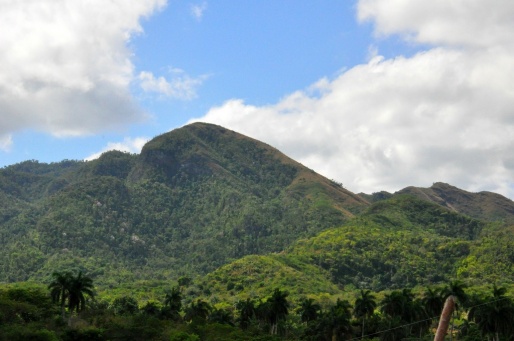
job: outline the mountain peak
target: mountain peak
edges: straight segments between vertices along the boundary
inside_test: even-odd
[[[434,202],[451,210],[479,219],[489,221],[502,221],[514,223],[514,202],[503,196],[495,193],[483,191],[484,192],[474,193],[463,190],[449,184],[441,182],[436,182],[430,188],[412,187],[414,186],[407,187],[394,194],[409,194],[417,197],[421,199]]]

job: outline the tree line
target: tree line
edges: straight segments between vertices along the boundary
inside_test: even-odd
[[[224,302],[215,302],[199,297],[185,304],[184,289],[189,283],[182,281],[167,291],[160,302],[150,301],[142,304],[130,296],[121,296],[108,303],[96,297],[92,278],[82,273],[55,272],[46,288],[38,286],[0,288],[0,340],[182,340],[402,340],[432,340],[445,298],[451,295],[457,298],[457,309],[452,319],[448,337],[460,340],[475,341],[481,340],[502,341],[512,340],[514,333],[514,301],[508,296],[506,287],[493,285],[488,292],[474,293],[461,281],[452,281],[445,286],[427,288],[420,292],[406,288],[381,294],[361,289],[353,302],[341,298],[325,307],[311,298],[291,299],[288,292],[276,287],[269,297],[240,299],[234,306]]]

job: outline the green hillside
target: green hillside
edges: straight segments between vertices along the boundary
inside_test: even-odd
[[[498,195],[485,193],[483,209],[479,207],[478,194],[466,193],[449,185],[435,184],[430,190],[447,201],[428,200],[426,196],[379,192],[372,195],[356,195],[298,163],[268,145],[218,126],[196,123],[156,137],[145,145],[140,156],[112,151],[91,162],[67,161],[49,164],[30,161],[0,169],[0,197],[3,203],[0,212],[0,281],[47,280],[54,270],[85,270],[101,288],[113,288],[149,280],[164,284],[185,275],[193,278],[210,274],[202,280],[213,294],[226,295],[229,281],[244,295],[259,294],[261,282],[284,286],[301,296],[301,288],[309,288],[312,294],[323,293],[333,294],[346,287],[367,288],[378,290],[443,282],[459,277],[477,282],[513,280],[513,236],[510,211],[511,201]],[[238,272],[241,264],[255,268],[255,274],[262,273],[253,280]],[[462,214],[464,208],[476,210],[475,218]]]
[[[423,322],[439,314],[440,307],[424,307],[426,295],[434,293],[441,306],[450,287],[466,288],[468,300],[456,317],[459,339],[475,341],[494,332],[472,313],[501,297],[508,319],[514,310],[510,297],[514,281],[514,203],[495,193],[470,193],[440,182],[428,189],[409,187],[397,193],[355,194],[298,163],[268,145],[215,125],[197,123],[166,133],[148,142],[139,155],[112,151],[91,162],[67,161],[49,164],[28,161],[0,169],[0,340],[44,339],[49,340],[106,339],[163,340],[277,340],[281,338],[311,340],[358,337],[365,331],[382,339],[431,336],[434,326]],[[70,307],[61,309],[50,301],[46,285],[60,276],[73,284],[82,271],[95,283],[96,300],[88,300],[84,311],[74,313]],[[360,294],[376,297],[376,306],[366,322],[354,311]],[[389,298],[401,299],[407,309],[401,314],[386,311]],[[289,311],[278,322],[273,308],[280,301]],[[206,309],[200,319],[190,316],[201,307]],[[306,310],[309,305],[315,316],[306,320]],[[64,322],[62,313],[67,313],[69,326]],[[504,329],[501,336],[509,335],[511,329]],[[174,292],[175,300],[166,302]]]
[[[433,203],[407,195],[397,195],[392,198],[375,203],[359,216],[339,227],[325,230],[314,237],[298,240],[282,253],[265,256],[246,257],[224,266],[211,273],[199,283],[210,291],[202,293],[208,298],[220,297],[227,301],[266,296],[276,287],[287,289],[296,300],[307,295],[320,301],[324,298],[333,299],[359,288],[367,288],[375,291],[399,289],[407,287],[443,285],[457,278],[471,285],[489,285],[493,283],[514,284],[514,228],[496,223],[487,223],[462,215]]]
[[[209,274],[199,281],[200,286],[208,288],[208,292],[202,293],[210,300],[232,303],[249,298],[254,299],[270,296],[275,288],[280,288],[287,291],[293,299],[307,296],[320,301],[331,301],[334,296],[342,293],[341,289],[331,281],[329,273],[317,266],[303,262],[283,254],[273,254],[264,256],[247,256],[222,267]]]
[[[317,264],[331,273],[334,282],[343,285],[351,284],[356,287],[371,288],[378,290],[436,283],[455,277],[458,263],[462,258],[467,256],[484,223],[446,210],[436,205],[409,197],[398,197],[374,204],[361,216],[339,228],[327,230],[312,238],[298,241],[288,250],[288,254],[304,259],[313,264]]]
[[[30,161],[0,169],[0,195],[5,202],[0,213],[0,281],[15,281],[46,278],[56,269],[82,269],[94,275],[102,285],[114,285],[121,282],[148,279],[169,280],[185,274],[192,276],[207,273],[222,265],[246,255],[280,251],[299,238],[312,236],[327,228],[340,225],[369,205],[366,201],[299,164],[268,145],[218,126],[196,123],[157,137],[146,144],[139,156],[114,151],[103,154],[99,159],[89,162],[65,161],[60,163],[46,164]]]

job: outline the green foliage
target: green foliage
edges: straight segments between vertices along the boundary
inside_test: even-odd
[[[514,243],[507,238],[503,239],[504,247],[499,248],[505,254],[499,264],[491,258],[480,256],[485,262],[475,269],[472,262],[477,257],[485,242],[491,239],[489,232],[493,226],[447,210],[434,204],[407,196],[398,196],[391,199],[380,201],[374,204],[359,217],[338,228],[327,230],[312,238],[298,241],[287,250],[287,257],[292,257],[321,267],[331,273],[333,281],[341,285],[351,284],[356,287],[378,290],[435,283],[446,282],[458,272],[464,280],[471,272],[475,281],[489,280],[490,276],[478,274],[479,269],[489,268],[486,273],[506,274],[505,279],[512,275],[512,262],[508,261]],[[503,228],[501,233],[510,236],[514,236],[513,232]],[[498,252],[488,243],[491,255]]]
[[[201,339],[195,334],[189,334],[185,332],[183,332],[177,331],[172,334],[170,338],[170,341],[198,341]]]
[[[136,314],[139,310],[138,305],[138,301],[132,297],[128,296],[122,296],[124,297],[119,297],[114,300],[110,307],[116,316],[117,315],[132,315]]]
[[[99,286],[116,286],[123,283],[151,278],[165,281],[186,275],[192,278],[205,274],[230,261],[249,254],[262,254],[281,251],[298,238],[311,236],[324,229],[345,222],[352,213],[363,209],[367,204],[341,187],[336,186],[267,145],[219,127],[205,124],[194,124],[153,139],[143,149],[141,155],[132,155],[115,151],[104,153],[99,159],[89,162],[66,161],[48,165],[33,161],[0,169],[0,199],[7,204],[0,208],[0,237],[3,247],[0,251],[0,281],[48,280],[48,274],[57,271],[84,271],[91,275]]]
[[[504,224],[514,220],[510,201],[491,194],[472,194],[438,183],[429,190],[405,189],[414,196],[381,192],[370,195],[350,193],[340,185],[314,173],[269,146],[220,127],[204,124],[194,124],[155,138],[144,147],[140,156],[111,151],[92,162],[65,161],[52,164],[29,161],[0,169],[0,282],[13,282],[29,279],[50,284],[49,289],[33,284],[0,287],[0,340],[80,340],[84,339],[177,340],[274,340],[282,338],[314,340],[359,338],[371,333],[382,340],[426,336],[430,334],[430,318],[439,315],[445,295],[459,295],[458,334],[468,340],[509,335],[514,324],[512,299],[507,290],[494,285],[492,294],[482,288],[493,283],[511,285],[514,281],[514,227]],[[93,279],[99,290],[99,300],[86,302],[86,297],[93,296]],[[68,328],[63,317],[67,308],[70,316]],[[459,214],[456,209],[478,219]]]
[[[414,338],[431,339],[430,319],[427,313],[430,303],[426,298],[438,295],[442,298],[450,293],[463,297],[468,297],[467,304],[459,311],[455,331],[462,340],[482,340],[488,338],[503,340],[512,334],[511,328],[514,323],[514,307],[511,288],[494,285],[488,288],[471,288],[464,286],[462,282],[456,280],[448,282],[444,290],[426,289],[409,290],[405,288],[388,292],[372,292],[364,289],[353,293],[356,298],[354,306],[346,299],[335,299],[322,309],[316,300],[306,299],[297,302],[298,309],[294,309],[288,293],[280,288],[274,288],[265,299],[247,299],[236,304],[237,322],[233,318],[232,304],[220,301],[215,308],[199,297],[187,306],[185,319],[174,321],[158,314],[158,302],[147,302],[145,309],[127,314],[121,314],[101,301],[92,302],[85,311],[75,317],[72,329],[59,321],[59,310],[50,308],[46,313],[33,314],[37,311],[46,311],[50,301],[50,289],[45,293],[44,285],[24,284],[2,287],[0,291],[0,340],[112,340],[116,339],[141,341],[164,340],[277,340],[286,338],[292,340],[342,340],[364,338],[368,335],[383,340],[403,338]],[[117,303],[122,301],[131,302],[131,306],[137,306],[138,302],[133,299],[120,299]]]
[[[298,297],[308,294],[326,294],[333,295],[340,292],[339,288],[330,281],[328,273],[313,265],[302,262],[294,258],[279,254],[280,255],[256,256],[248,256],[220,268],[208,275],[199,282],[210,290],[211,295],[236,304],[238,300],[249,298],[264,297],[272,294],[271,288],[286,288],[292,297]]]
[[[103,336],[104,330],[92,327],[80,329],[67,329],[62,337],[62,341],[104,341],[105,339]]]
[[[36,330],[29,328],[18,326],[8,326],[10,327],[0,329],[0,341],[25,341],[29,340],[34,341],[59,341],[59,339],[55,333],[46,329],[38,329]]]

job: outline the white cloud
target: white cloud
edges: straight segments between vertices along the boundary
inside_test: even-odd
[[[0,119],[0,134],[4,139],[15,131],[30,128],[58,135],[82,135],[144,119],[144,114],[133,102],[128,87],[133,79],[132,53],[126,46],[132,36],[142,31],[139,21],[143,17],[150,15],[164,6],[167,0],[148,0],[131,2],[116,0],[69,1],[63,0],[24,0],[0,2],[0,21],[5,29],[0,30]]]
[[[0,136],[0,150],[6,152],[10,151],[10,149],[13,143],[12,139],[12,135],[2,135],[4,136]]]
[[[205,12],[207,8],[207,4],[208,3],[204,2],[200,4],[191,5],[190,10],[191,8],[191,14],[199,21],[203,18],[204,12]]]
[[[514,3],[510,0],[491,0],[487,1],[479,0],[434,0],[430,1],[420,0],[360,0],[357,5],[358,18],[362,21],[368,20],[373,21],[376,27],[376,33],[380,35],[401,34],[417,42],[441,45],[460,45],[480,47],[495,46],[505,44],[511,44],[511,34],[514,30]]]
[[[136,138],[126,138],[121,142],[109,142],[106,147],[99,152],[93,154],[84,159],[86,161],[90,161],[98,158],[104,153],[108,151],[115,150],[124,152],[135,153],[140,153],[142,147],[150,140],[145,137],[138,137]]]
[[[169,80],[162,76],[156,78],[151,72],[141,72],[138,77],[141,87],[144,91],[156,93],[167,97],[188,100],[195,98],[197,95],[197,88],[202,84],[206,77],[207,76],[202,76],[195,78],[191,77],[181,70],[179,69],[172,69],[173,77]]]
[[[504,38],[503,31],[512,32],[513,22],[504,19],[502,8],[509,14],[513,5],[509,2],[494,1],[500,8],[488,3],[439,1],[427,3],[421,1],[361,0],[358,5],[360,19],[375,20],[377,31],[383,34],[408,33],[412,40],[442,45],[407,58],[399,57],[387,60],[377,55],[367,63],[351,68],[332,80],[323,79],[307,91],[297,91],[273,105],[259,107],[246,104],[241,100],[234,99],[214,108],[198,120],[219,124],[267,142],[325,176],[339,180],[352,191],[372,192],[382,190],[395,191],[409,185],[429,186],[436,181],[444,181],[471,191],[486,190],[496,191],[514,199],[514,159],[512,155],[514,144],[514,86],[511,76],[514,72],[513,50],[511,41]],[[493,35],[489,41],[476,33],[481,29]],[[452,18],[459,13],[466,14],[465,18]],[[491,17],[499,17],[498,22],[491,22]],[[470,20],[480,16],[485,17],[477,21]],[[442,28],[445,32],[437,32],[436,27]]]

